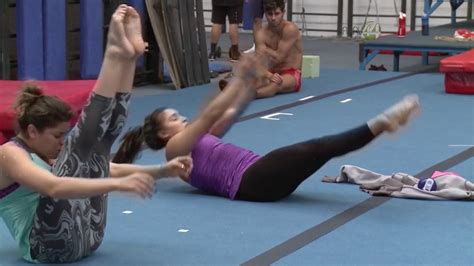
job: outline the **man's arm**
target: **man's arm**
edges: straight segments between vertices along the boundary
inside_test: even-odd
[[[255,49],[257,54],[265,54],[266,47],[265,40],[265,31],[266,30],[262,29],[255,33]]]
[[[269,69],[274,65],[278,63],[279,62],[275,62],[275,59],[271,56],[275,51],[270,48],[267,48],[267,46],[265,42],[265,30],[262,29],[255,33],[255,37],[256,55],[262,58],[268,58],[267,62],[263,62],[263,65],[267,67],[267,69]],[[274,73],[272,73],[267,70],[262,76],[262,78],[269,80],[277,84],[281,84],[281,80],[278,80],[278,77],[274,77]]]

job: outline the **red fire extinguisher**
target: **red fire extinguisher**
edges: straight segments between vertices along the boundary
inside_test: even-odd
[[[406,14],[401,12],[400,13],[398,20],[398,29],[397,33],[398,37],[405,37],[406,35]]]

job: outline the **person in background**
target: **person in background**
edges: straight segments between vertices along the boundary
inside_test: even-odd
[[[212,18],[211,16],[212,27],[210,37],[211,46],[210,47],[209,59],[214,61],[217,57],[217,46],[222,30],[223,25],[225,25],[226,16],[228,17],[229,25],[229,35],[231,46],[229,49],[229,58],[233,61],[239,60],[240,56],[240,52],[238,44],[238,36],[239,24],[242,23],[243,0],[212,0]]]
[[[285,0],[263,0],[264,11],[267,22],[259,31],[255,33],[256,41],[256,53],[268,59],[266,74],[258,80],[256,98],[264,98],[271,97],[277,94],[297,92],[301,89],[301,71],[303,56],[303,52],[301,36],[298,26],[294,23],[284,19],[285,9]],[[227,80],[224,79],[219,82],[219,87],[222,91],[227,84]]]

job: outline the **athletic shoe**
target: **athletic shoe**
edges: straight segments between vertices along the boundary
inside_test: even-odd
[[[249,49],[244,51],[243,53],[254,53],[255,51],[255,44],[253,44],[253,46]]]

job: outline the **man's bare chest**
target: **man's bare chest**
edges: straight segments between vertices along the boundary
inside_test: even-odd
[[[281,41],[281,36],[280,36],[276,34],[271,32],[267,32],[265,42],[266,46],[274,50],[277,50],[279,45],[280,39]]]

